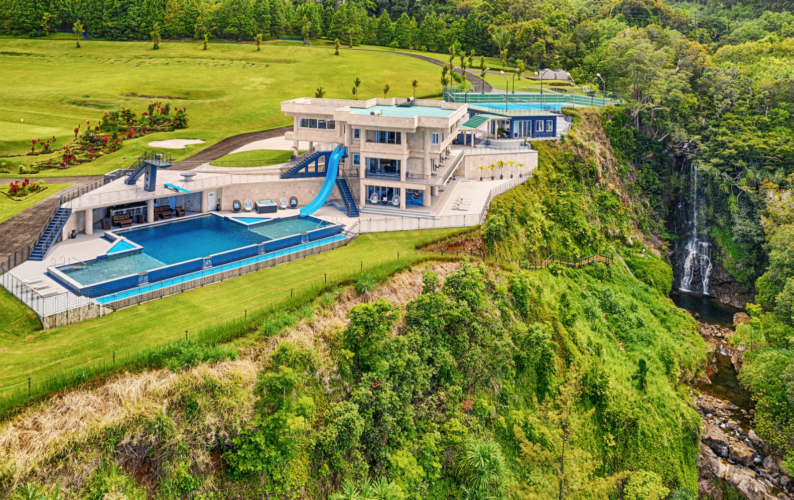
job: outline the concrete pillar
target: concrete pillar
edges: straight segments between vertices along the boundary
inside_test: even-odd
[[[429,129],[425,129],[424,134],[424,152],[423,171],[423,175],[427,176],[431,176],[430,154],[431,142],[431,133]]]
[[[311,151],[314,149],[314,143],[313,141],[309,141],[309,146],[308,150]]]
[[[293,154],[297,156],[299,153],[299,141],[295,140],[294,142],[293,140]]]
[[[93,210],[94,209],[90,208],[85,211],[85,235],[93,235]]]
[[[401,188],[400,199],[400,209],[405,209],[406,207],[406,202],[408,194],[408,190],[404,188]]]
[[[400,176],[401,182],[405,182],[408,165],[408,160],[407,155],[400,159]]]
[[[429,186],[425,187],[423,197],[423,207],[430,207],[431,205],[431,190]]]
[[[439,194],[439,187],[435,186],[431,186],[431,192],[432,196],[438,196]]]
[[[154,199],[150,199],[146,201],[147,207],[147,214],[146,219],[148,223],[152,223],[155,222],[154,205]]]
[[[360,188],[360,195],[359,199],[361,200],[362,206],[367,204],[366,190],[366,186],[363,182],[359,182]]]

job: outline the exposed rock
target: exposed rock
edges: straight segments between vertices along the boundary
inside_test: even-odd
[[[763,451],[767,450],[767,446],[765,442],[757,435],[753,429],[750,429],[747,436],[752,443],[754,447],[759,450]]]
[[[714,484],[716,479],[722,479],[730,486],[750,500],[774,500],[768,489],[762,482],[758,480],[755,472],[744,467],[725,464],[709,447],[701,442],[700,453],[697,459],[697,465],[700,472],[698,488],[700,497],[715,500],[721,500],[723,496],[722,492],[718,486]]]
[[[781,458],[771,455],[766,456],[762,463],[764,469],[773,475],[781,473]]]
[[[756,479],[756,475],[752,470],[733,466],[729,466],[725,478],[729,485],[731,486],[749,500],[773,500],[776,498],[770,494],[766,486]]]
[[[701,436],[701,441],[707,445],[718,454],[721,448],[730,446],[730,442],[728,436],[718,427],[707,422],[705,424],[704,430]]]
[[[733,318],[733,322],[734,326],[736,326],[740,324],[748,324],[750,320],[750,316],[747,313],[743,312],[738,312],[734,314]]]

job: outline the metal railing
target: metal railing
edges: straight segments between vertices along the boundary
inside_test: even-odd
[[[520,267],[534,270],[547,268],[552,265],[560,265],[574,268],[578,268],[598,262],[610,265],[613,261],[613,257],[596,254],[587,257],[577,258],[566,256],[552,255],[543,260],[527,259],[519,259],[518,263]]]
[[[359,169],[354,167],[349,168],[345,167],[346,168],[341,169],[342,175],[347,184],[350,193],[358,210],[360,206],[359,202],[358,191],[358,182],[360,182],[359,173]],[[350,178],[355,178],[357,182],[356,188],[354,188]]]
[[[0,285],[34,311],[43,320],[45,317],[61,313],[91,304],[92,300],[86,297],[81,297],[69,292],[61,292],[55,295],[44,296],[30,286],[11,274],[0,270]]]
[[[391,217],[375,219],[371,218],[367,219],[361,218],[358,229],[358,233],[386,232],[414,230],[465,227],[475,226],[484,222],[491,202],[493,198],[527,181],[532,175],[517,177],[491,189],[481,212],[472,214],[450,215],[429,218],[407,217]]]
[[[0,264],[0,272],[9,270],[29,260],[33,251],[42,238],[57,212],[63,205],[80,196],[105,184],[104,179],[100,179],[91,183],[72,188],[67,188],[67,192],[58,195],[58,202],[49,212],[42,227],[36,234],[35,238],[27,245],[8,254]],[[35,209],[35,205],[27,210]],[[60,236],[59,232],[56,237]]]
[[[444,89],[444,100],[448,102],[466,103],[473,106],[480,104],[564,104],[572,106],[605,107],[604,106],[619,104],[620,100],[607,97],[596,97],[595,93],[584,95],[572,95],[559,93],[557,88],[553,90],[545,89],[543,94],[535,93],[469,93],[454,91],[457,89]],[[496,111],[500,110],[489,108]]]

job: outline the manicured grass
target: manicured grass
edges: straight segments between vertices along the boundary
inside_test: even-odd
[[[256,150],[230,154],[209,163],[214,166],[236,168],[240,168],[273,165],[288,162],[292,154],[290,150]]]
[[[36,314],[22,303],[15,298],[7,291],[0,286],[0,320],[0,338],[17,338],[22,342],[25,336],[30,335],[37,330],[41,330],[41,324]],[[0,357],[2,354],[2,349],[0,346]]]
[[[289,299],[291,288],[297,295],[324,283],[324,273],[328,273],[328,284],[349,279],[359,271],[362,261],[365,268],[395,261],[399,252],[400,262],[411,262],[424,258],[415,246],[452,233],[455,229],[367,234],[361,236],[347,246],[302,260],[253,273],[216,284],[115,312],[103,317],[57,329],[37,331],[28,336],[18,328],[0,331],[0,395],[5,396],[24,387],[28,376],[37,382],[60,372],[111,362],[113,350],[122,358],[184,338],[186,330],[195,334],[203,328],[244,317],[246,309],[250,315]],[[0,311],[14,309],[7,302],[17,300],[0,294]]]
[[[46,185],[44,190],[38,193],[31,194],[21,199],[9,198],[6,194],[8,191],[8,186],[0,186],[0,223],[8,219],[31,206],[48,197],[71,185],[72,184],[53,184],[51,185]]]
[[[203,52],[201,42],[163,42],[155,53],[148,42],[84,42],[79,50],[71,40],[31,40],[0,38],[0,140],[0,155],[19,154],[29,150],[31,138],[57,137],[60,146],[72,138],[74,127],[88,120],[95,122],[106,112],[126,105],[139,114],[155,99],[187,107],[190,123],[186,130],[153,134],[125,142],[121,150],[84,165],[62,170],[43,171],[39,176],[65,176],[102,174],[117,168],[128,168],[133,158],[148,150],[150,141],[174,138],[203,139],[206,143],[181,150],[167,150],[177,161],[232,135],[286,125],[292,122],[280,110],[280,101],[301,96],[312,96],[321,85],[329,98],[351,98],[350,89],[356,76],[363,80],[358,94],[361,99],[382,96],[382,88],[387,83],[392,87],[389,96],[411,96],[411,79],[418,79],[423,93],[440,92],[437,67],[420,60],[386,52],[347,50],[336,58],[327,48],[265,43],[259,53],[252,44],[213,43]],[[19,175],[12,169],[5,177]],[[160,97],[130,97],[130,94]]]

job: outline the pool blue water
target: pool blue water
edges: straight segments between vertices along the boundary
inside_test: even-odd
[[[158,268],[165,265],[161,262],[144,253],[136,253],[128,255],[115,258],[91,261],[85,264],[75,264],[70,266],[57,268],[62,272],[79,283],[87,285],[142,272],[146,270]]]
[[[98,298],[97,302],[101,304],[106,304],[145,293],[158,290],[181,283],[208,276],[275,258],[308,249],[342,240],[347,237],[343,235],[336,235],[331,237],[318,240],[293,247],[276,251],[263,255],[227,264],[214,268],[165,280],[148,285],[119,292]]]
[[[250,231],[266,237],[268,239],[276,239],[292,235],[306,232],[323,227],[328,226],[327,222],[313,218],[303,217],[298,218],[293,218],[277,220],[276,221],[247,228]]]
[[[125,240],[121,240],[110,248],[107,252],[108,256],[114,254],[128,250],[134,249],[136,247],[129,242]]]
[[[269,218],[264,218],[244,217],[233,217],[234,220],[247,224],[259,223],[264,222],[270,220]]]
[[[528,103],[524,104],[518,103],[511,103],[507,105],[507,110],[530,111],[560,111],[563,106],[571,106],[566,104],[544,103],[545,104],[537,103]],[[505,110],[505,104],[478,104],[475,106],[496,110]]]
[[[247,227],[221,217],[210,215],[164,224],[159,224],[120,233],[129,240],[143,247],[142,253],[104,260],[91,260],[84,265],[59,268],[62,272],[82,285],[89,285],[178,263],[205,257],[235,249],[257,244],[274,239],[297,234],[328,225],[325,221],[309,217],[281,219],[255,226]]]

